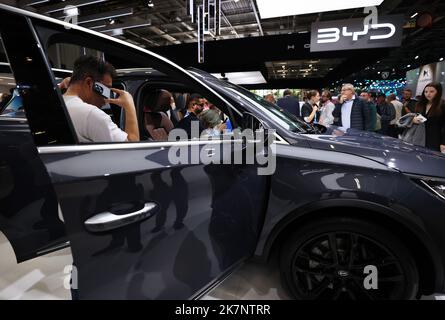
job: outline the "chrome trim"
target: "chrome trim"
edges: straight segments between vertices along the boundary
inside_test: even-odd
[[[119,215],[109,212],[103,212],[93,216],[86,220],[84,223],[86,229],[91,232],[101,232],[116,229],[147,218],[153,216],[158,205],[153,202],[145,203],[143,208],[139,210],[126,214]]]
[[[430,190],[438,196],[443,200],[445,200],[445,199],[444,195],[443,195],[438,192],[425,181],[424,180],[420,180],[421,183],[423,184]]]
[[[18,122],[27,123],[27,119],[26,118],[12,117],[4,116],[0,116],[0,121],[13,121]]]
[[[291,145],[275,131],[274,136],[275,134],[276,141],[275,139],[274,143],[285,145]]]
[[[42,255],[46,254],[62,249],[70,246],[70,241],[67,241],[60,244],[55,245],[37,252],[36,254],[39,256]]]
[[[149,55],[162,61],[168,64],[178,70],[182,71],[186,75],[187,75],[198,83],[205,87],[209,91],[211,92],[221,100],[234,111],[242,117],[242,113],[238,110],[222,96],[216,91],[210,87],[205,83],[199,79],[194,75],[186,70],[175,63],[162,56],[148,50],[142,48],[130,43],[96,31],[91,30],[81,26],[69,23],[42,15],[21,9],[16,8],[8,5],[0,4],[0,9],[12,12],[23,15],[28,17],[37,19],[56,24],[62,26],[67,30],[72,29],[76,30],[116,43]]]
[[[127,142],[119,143],[101,144],[83,145],[61,146],[52,146],[38,147],[39,154],[51,154],[60,153],[75,152],[79,152],[102,151],[107,150],[148,149],[155,148],[180,147],[196,145],[205,145],[236,142],[241,143],[242,141],[241,139],[233,140],[224,139],[222,140],[205,140],[177,141],[155,142],[133,142],[135,143]]]

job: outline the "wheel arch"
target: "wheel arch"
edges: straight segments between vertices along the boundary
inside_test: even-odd
[[[277,257],[280,247],[293,232],[301,226],[314,220],[329,217],[342,216],[370,221],[380,225],[392,232],[404,242],[408,244],[407,248],[413,255],[419,269],[420,285],[420,291],[424,294],[432,294],[442,289],[444,280],[443,267],[438,250],[417,219],[408,209],[399,206],[393,208],[362,200],[355,200],[333,199],[310,204],[285,216],[274,228],[268,237],[260,257],[263,261],[268,261]]]

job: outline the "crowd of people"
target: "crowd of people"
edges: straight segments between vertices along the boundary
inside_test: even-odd
[[[59,87],[67,89],[63,96],[80,142],[111,142],[148,140],[167,141],[169,132],[174,128],[182,128],[192,139],[193,123],[197,123],[199,135],[217,136],[232,129],[230,121],[217,107],[198,94],[181,93],[173,94],[166,90],[157,90],[150,92],[142,99],[144,118],[143,124],[146,130],[139,130],[136,110],[132,96],[127,91],[111,88],[115,70],[110,64],[90,56],[83,56],[76,60],[72,76],[61,83]],[[396,95],[362,91],[358,94],[352,84],[343,84],[340,94],[334,95],[328,90],[321,91],[307,90],[302,105],[289,89],[285,90],[283,96],[276,101],[273,94],[266,95],[264,99],[278,106],[281,110],[291,114],[310,124],[333,125],[346,129],[354,129],[375,132],[420,145],[445,154],[445,102],[442,98],[443,89],[441,84],[432,82],[426,85],[419,99],[413,99],[413,92],[406,87],[400,100]],[[118,105],[125,110],[125,125],[123,130],[100,108],[106,104]],[[119,97],[106,99],[92,89],[98,82],[111,89]],[[178,108],[174,105],[179,101],[183,101],[183,107]],[[139,132],[146,132],[142,137]]]
[[[308,123],[313,124],[317,123],[325,126],[335,125],[346,129],[350,128],[374,132],[384,135],[405,140],[408,131],[422,127],[422,131],[418,129],[416,135],[422,134],[416,141],[421,141],[421,145],[433,150],[445,153],[445,102],[442,98],[442,84],[433,82],[426,85],[421,96],[417,100],[413,98],[411,89],[405,88],[400,100],[394,93],[388,95],[367,91],[362,91],[358,94],[352,84],[344,84],[339,95],[335,96],[329,91],[324,89],[321,93],[317,90],[308,90],[304,97],[304,102],[301,106],[298,98],[288,88],[284,91],[283,96],[276,101],[272,93],[264,97],[267,101],[277,104],[281,109],[298,117]],[[403,121],[407,118],[411,121]]]

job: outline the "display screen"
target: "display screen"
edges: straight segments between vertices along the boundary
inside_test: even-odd
[[[445,80],[445,61],[421,66],[419,68],[408,71],[406,75],[407,84],[407,88],[411,89],[415,96],[421,96],[426,85],[432,82],[439,82],[444,88]],[[445,98],[445,91],[443,94],[443,98]]]

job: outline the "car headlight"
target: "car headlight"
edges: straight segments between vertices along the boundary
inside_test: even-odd
[[[420,181],[426,188],[430,190],[436,194],[441,198],[444,200],[445,200],[445,182],[440,181],[428,180],[420,180]]]

